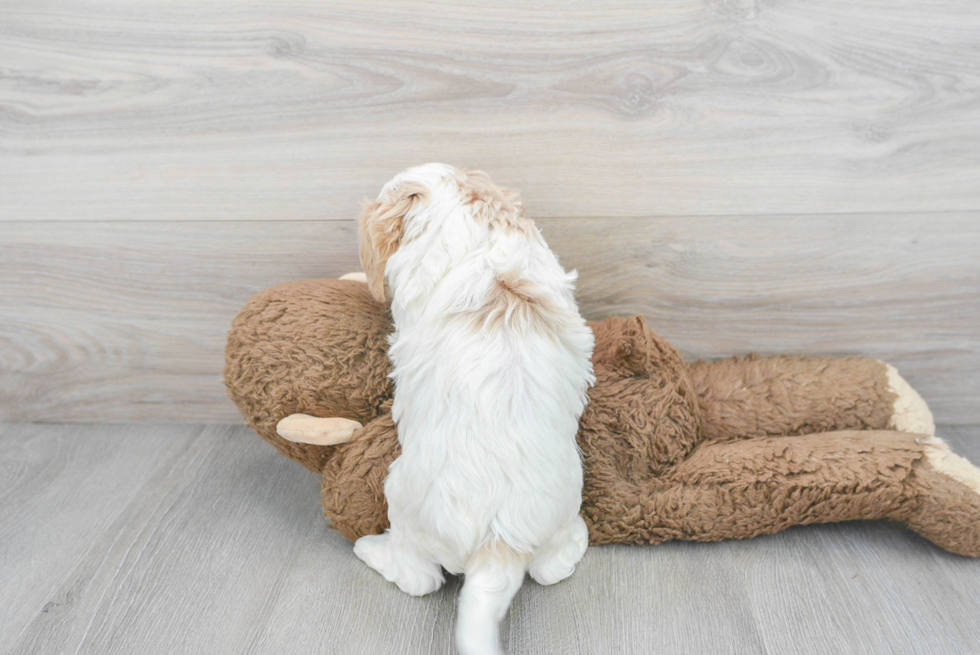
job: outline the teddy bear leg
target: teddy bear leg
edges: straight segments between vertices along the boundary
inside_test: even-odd
[[[581,516],[576,515],[568,524],[556,533],[550,541],[536,552],[529,566],[529,572],[532,578],[540,584],[547,585],[554,584],[568,577],[574,572],[576,565],[582,558],[587,548],[589,536],[587,527]]]
[[[746,537],[779,531],[793,525],[847,520],[892,518],[908,508],[914,500],[914,493],[907,483],[915,465],[923,456],[922,438],[891,431],[842,431],[800,436],[766,437],[704,444],[670,473],[670,481],[679,486],[673,491],[686,501],[677,507],[682,514],[665,517],[668,522],[678,521],[691,538],[702,540]]]
[[[651,495],[640,515],[647,522],[645,540],[654,541],[676,538],[708,541],[727,538],[742,538],[779,531],[793,525],[865,519],[890,519],[899,521],[950,552],[980,557],[980,471],[965,459],[955,455],[937,438],[894,431],[848,431],[791,437],[767,437],[704,444],[669,474],[670,487]]]
[[[688,458],[659,479],[616,495],[587,497],[583,505],[590,528],[591,543],[657,543],[672,539],[707,541],[745,538],[774,533],[795,525],[865,519],[893,519],[905,521],[918,509],[920,488],[912,482],[915,467],[924,459],[924,437],[892,431],[844,431],[824,434],[758,438],[702,443]]]
[[[900,376],[895,368],[878,360],[860,357],[834,358],[794,356],[761,357],[753,355],[712,362],[700,361],[691,363],[689,367],[702,411],[702,432],[705,439],[716,440],[762,436],[798,435],[843,430],[893,429],[906,432],[931,435],[935,432],[932,414],[921,396]]]
[[[389,532],[379,535],[366,535],[355,541],[354,550],[355,555],[380,574],[387,580],[394,583],[405,593],[415,596],[425,595],[440,589],[444,582],[441,566],[423,557],[405,542]]]

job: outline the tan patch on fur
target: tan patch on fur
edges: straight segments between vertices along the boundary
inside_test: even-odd
[[[373,297],[380,302],[385,302],[386,296],[384,275],[387,261],[400,245],[404,232],[404,219],[407,213],[415,208],[428,202],[430,193],[426,187],[418,183],[402,183],[392,190],[384,200],[368,201],[364,203],[359,221],[360,249],[360,258],[370,291]]]
[[[509,327],[519,334],[531,332],[543,333],[558,331],[560,321],[558,309],[543,292],[529,280],[521,278],[515,273],[507,273],[498,276],[488,292],[483,306],[473,314],[473,326],[475,330],[486,329],[494,330],[504,326]]]
[[[526,567],[532,559],[532,553],[518,551],[502,540],[495,538],[482,544],[469,558],[466,565],[467,571],[476,568],[496,568],[511,565],[521,565]]]
[[[458,180],[461,197],[471,208],[474,218],[486,224],[492,229],[513,230],[530,237],[537,237],[539,234],[533,222],[525,216],[523,206],[518,192],[497,186],[484,171],[471,171],[462,175]]]

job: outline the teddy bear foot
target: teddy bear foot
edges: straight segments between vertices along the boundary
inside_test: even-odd
[[[572,575],[577,564],[583,556],[588,544],[588,529],[581,516],[576,515],[572,521],[555,535],[550,542],[536,553],[529,566],[529,572],[532,578],[541,585],[550,585],[558,582]]]
[[[933,437],[921,441],[925,456],[914,474],[917,490],[917,504],[912,516],[907,519],[908,526],[937,545],[951,552],[971,557],[980,557],[980,470],[969,461],[953,453],[941,439]]]
[[[909,383],[900,375],[895,367],[885,363],[889,389],[896,395],[893,414],[887,427],[903,432],[919,434],[925,434],[931,436],[935,434],[935,426],[933,416],[927,404]]]
[[[975,493],[980,495],[980,469],[966,459],[953,453],[947,444],[939,438],[934,436],[922,442],[925,449],[926,458],[932,469],[947,476],[968,487]]]
[[[394,583],[404,592],[413,596],[422,596],[438,590],[444,582],[441,566],[423,559],[406,549],[397,547],[389,532],[379,535],[368,535],[360,538],[355,542],[354,549],[355,555],[389,581]]]
[[[354,272],[343,275],[338,279],[342,280],[355,281],[365,283],[367,283],[366,273],[362,272]]]

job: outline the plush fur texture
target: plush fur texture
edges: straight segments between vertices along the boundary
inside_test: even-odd
[[[395,389],[392,411],[402,454],[391,463],[384,486],[390,529],[383,534],[362,536],[355,545],[354,554],[406,592],[417,596],[440,588],[444,570],[465,576],[457,620],[458,647],[464,655],[499,652],[497,626],[528,569],[539,582],[555,582],[571,574],[587,545],[587,530],[580,515],[583,473],[575,436],[592,378],[593,335],[578,311],[574,296],[574,275],[564,271],[532,222],[525,217],[517,194],[495,186],[484,173],[467,173],[446,165],[430,164],[409,169],[387,183],[376,201],[367,203],[360,219],[361,255],[369,290],[379,301],[390,295],[394,330],[389,339]]]
[[[651,331],[641,316],[629,319],[613,318],[591,323],[596,338],[593,360],[596,379],[578,427],[585,471],[582,515],[588,525],[590,543],[658,543],[673,539],[710,541],[772,533],[797,524],[879,518],[899,521],[948,551],[980,557],[980,494],[971,487],[978,469],[962,458],[950,459],[925,436],[889,430],[897,403],[884,364],[865,358],[754,357],[685,364],[671,345]],[[233,323],[226,350],[225,382],[250,427],[282,453],[322,476],[322,507],[332,526],[350,540],[388,528],[384,486],[388,467],[400,452],[391,410],[393,387],[389,378],[386,336],[393,330],[386,306],[374,300],[363,282],[324,279],[288,283],[262,291],[250,300]],[[288,442],[275,432],[277,421],[294,413],[353,419],[365,424],[347,444],[320,446]]]
[[[392,329],[390,314],[386,305],[375,302],[363,283],[342,281],[307,280],[274,287],[255,295],[236,317],[226,345],[225,383],[232,399],[242,411],[246,422],[261,435],[270,438],[281,453],[319,474],[338,450],[333,447],[290,442],[276,434],[276,426],[281,419],[297,413],[348,418],[366,425],[374,419],[389,412],[393,388],[387,376],[390,371],[387,338]]]

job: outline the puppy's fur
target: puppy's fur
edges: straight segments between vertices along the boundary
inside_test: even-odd
[[[442,569],[466,576],[459,602],[457,641],[462,654],[499,653],[497,627],[528,570],[540,584],[552,584],[572,574],[587,545],[588,533],[581,516],[582,468],[575,436],[592,376],[593,334],[579,313],[573,296],[576,273],[565,273],[533,223],[526,218],[516,193],[495,186],[484,172],[467,173],[440,163],[407,169],[385,185],[377,201],[366,204],[360,220],[361,258],[371,293],[381,302],[390,294],[395,330],[389,341],[395,387],[393,413],[403,454],[391,465],[385,486],[391,528],[385,534],[358,539],[355,554],[406,592],[417,596],[437,590],[443,583]]]

